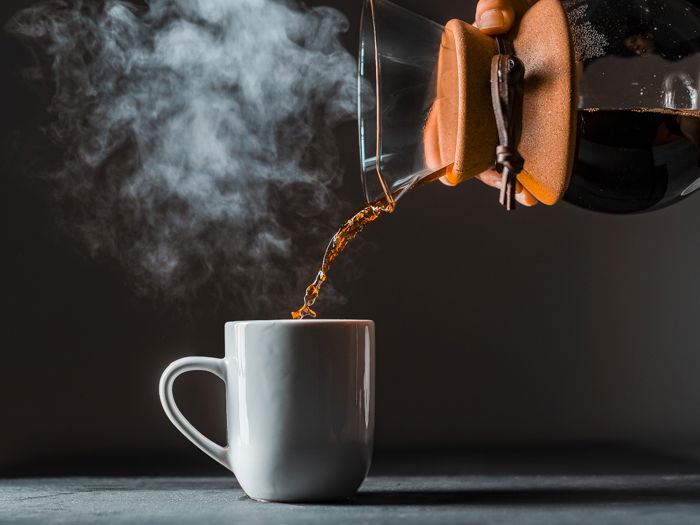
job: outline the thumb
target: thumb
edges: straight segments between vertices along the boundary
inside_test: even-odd
[[[477,6],[475,24],[484,34],[495,35],[505,33],[510,30],[515,17],[513,8],[509,0],[480,0]]]

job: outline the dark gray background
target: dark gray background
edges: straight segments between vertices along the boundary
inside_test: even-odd
[[[496,192],[475,182],[451,190],[434,183],[404,198],[397,212],[373,225],[364,236],[375,246],[361,251],[364,276],[341,283],[349,301],[331,315],[374,319],[377,324],[377,441],[380,446],[561,443],[586,441],[691,442],[700,439],[700,304],[700,200],[692,197],[674,207],[646,215],[619,217],[590,213],[567,204],[506,213],[498,206]],[[3,152],[0,185],[0,300],[2,347],[0,366],[0,467],[64,456],[81,458],[110,453],[200,454],[173,428],[162,413],[157,396],[158,375],[169,362],[186,354],[223,355],[223,323],[246,315],[202,296],[185,307],[136,296],[118,265],[108,260],[94,260],[58,229],[41,182],[30,177],[24,160],[16,154],[16,141],[43,122],[42,95],[29,90],[17,74],[27,59],[17,42],[2,35]],[[224,440],[223,386],[211,376],[191,374],[178,381],[177,394],[184,412],[206,433]],[[345,189],[347,199],[361,203],[355,126],[350,123],[337,131],[347,169]],[[451,0],[405,0],[400,3],[440,22],[456,17],[471,19],[474,2]],[[330,1],[352,20],[346,43],[354,51],[361,1]],[[0,7],[3,21],[28,1],[7,0]],[[33,156],[53,154],[41,143],[28,148]]]

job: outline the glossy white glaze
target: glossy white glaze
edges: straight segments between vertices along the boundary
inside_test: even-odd
[[[162,373],[160,395],[164,410],[175,426],[198,447],[234,472],[243,489],[251,498],[275,501],[307,501],[345,498],[354,494],[366,475],[371,459],[374,428],[374,323],[362,320],[280,320],[231,322],[225,325],[226,358],[187,357],[174,362]],[[172,385],[177,375],[190,370],[206,370],[222,378],[227,385],[228,447],[220,447],[193,428],[177,408],[172,395]]]

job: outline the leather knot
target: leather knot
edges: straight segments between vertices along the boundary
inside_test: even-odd
[[[524,169],[524,160],[516,148],[504,145],[498,145],[496,151],[496,165],[507,169],[513,177],[517,175]]]

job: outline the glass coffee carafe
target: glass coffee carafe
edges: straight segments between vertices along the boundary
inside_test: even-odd
[[[700,188],[700,101],[698,95],[700,80],[700,9],[687,0],[566,0],[562,3],[568,18],[576,62],[577,137],[572,177],[563,199],[588,209],[616,213],[647,212],[673,204]],[[363,11],[358,76],[358,111],[363,183],[367,202],[385,198],[396,200],[419,183],[437,178],[450,164],[449,158],[438,164],[425,153],[425,129],[431,112],[439,103],[444,109],[455,102],[437,89],[438,56],[445,53],[444,27],[385,0],[367,0]]]

